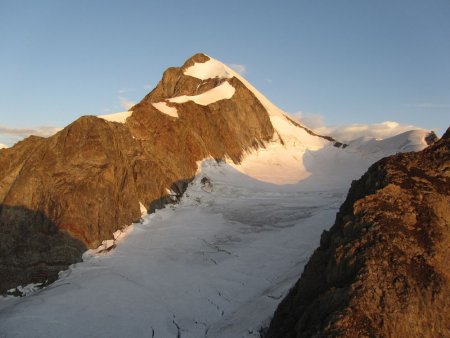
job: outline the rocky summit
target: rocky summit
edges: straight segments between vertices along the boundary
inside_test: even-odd
[[[337,215],[335,223],[330,230],[322,234],[320,244],[308,262],[301,277],[278,308],[268,330],[267,337],[445,337],[450,337],[450,266],[448,262],[450,255],[450,127],[441,139],[421,152],[398,154],[381,160],[370,167],[366,174],[352,184],[346,200]]]
[[[32,136],[18,143],[14,147],[0,150],[0,293],[17,286],[32,283],[49,283],[56,279],[59,271],[71,264],[80,261],[82,253],[89,248],[96,248],[102,245],[109,249],[115,232],[132,223],[139,221],[143,212],[152,211],[168,202],[178,199],[198,170],[197,162],[206,158],[227,159],[237,164],[245,152],[262,147],[270,140],[287,141],[274,127],[274,120],[307,130],[312,135],[316,135],[285,116],[271,112],[267,103],[237,74],[223,64],[203,54],[196,54],[182,66],[167,69],[157,87],[128,112],[102,116],[83,116],[53,136],[46,138]],[[330,137],[323,142],[335,142]]]

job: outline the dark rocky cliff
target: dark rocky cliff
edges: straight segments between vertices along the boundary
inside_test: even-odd
[[[267,334],[269,338],[296,337],[450,337],[450,127],[442,139],[420,152],[400,154],[383,159],[373,165],[362,178],[354,182],[332,228],[322,234],[320,245],[308,262],[300,279],[278,307]]]

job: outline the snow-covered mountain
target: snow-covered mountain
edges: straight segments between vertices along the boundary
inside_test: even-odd
[[[414,130],[383,141],[359,139],[344,145],[329,137],[317,135],[294,120],[274,105],[238,74],[222,63],[203,54],[196,54],[181,67],[168,68],[156,88],[129,111],[110,115],[83,117],[49,138],[30,137],[11,148],[0,151],[0,292],[31,283],[47,283],[56,280],[59,271],[74,263],[80,262],[59,275],[60,280],[22,300],[10,298],[0,300],[0,331],[16,336],[89,336],[101,333],[106,336],[217,337],[256,336],[263,322],[269,319],[280,299],[298,276],[307,258],[317,244],[321,231],[332,224],[333,217],[351,181],[358,178],[377,159],[398,152],[423,149],[427,144],[428,131]],[[177,205],[146,215],[174,200]]]
[[[112,239],[115,232],[139,219],[143,210],[154,210],[173,198],[173,192],[179,197],[198,170],[198,162],[210,158],[238,163],[254,150],[277,144],[287,149],[301,148],[314,150],[335,142],[329,138],[319,137],[291,120],[237,74],[223,64],[203,54],[196,54],[181,67],[168,68],[156,88],[130,111],[97,117],[83,116],[51,137],[30,137],[0,153],[0,203],[5,206],[0,214],[0,220],[9,230],[4,240],[12,244],[5,247],[0,265],[7,277],[0,281],[0,290],[31,281],[55,280],[58,271],[80,259],[83,251],[100,246],[103,241]],[[16,248],[21,246],[23,229],[28,229],[31,237],[37,238],[19,255]],[[276,178],[281,183],[292,182],[298,178],[294,173],[285,178]]]

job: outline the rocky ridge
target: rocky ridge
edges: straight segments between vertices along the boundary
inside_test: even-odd
[[[385,158],[372,165],[364,176],[353,184],[332,228],[322,234],[320,245],[309,260],[300,279],[279,306],[265,337],[321,337],[328,336],[363,337],[439,337],[450,336],[450,302],[450,269],[448,263],[450,253],[450,127],[441,139],[421,152],[399,154]]]

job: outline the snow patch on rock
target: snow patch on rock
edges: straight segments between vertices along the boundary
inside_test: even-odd
[[[132,111],[128,111],[126,112],[122,112],[105,115],[98,115],[97,117],[105,120],[110,122],[125,123],[127,118],[131,116],[133,112]]]
[[[114,245],[114,240],[105,240],[101,243],[104,245],[104,249],[107,250],[111,249]]]
[[[139,201],[139,205],[141,214],[142,217],[146,215],[147,213],[148,215],[148,211],[146,207],[140,202]]]
[[[4,296],[0,296],[0,299],[9,299],[18,297],[22,297],[31,295],[37,292],[42,289],[43,285],[43,283],[31,283],[29,284],[24,286],[20,285],[15,288],[14,288],[7,290],[6,295]]]
[[[234,76],[225,68],[224,64],[217,60],[211,58],[207,62],[201,63],[195,63],[191,66],[185,69],[184,74],[190,76],[194,77],[198,79],[205,80],[213,78],[231,78]]]
[[[162,102],[152,103],[153,106],[160,112],[173,117],[178,118],[178,112],[176,108],[175,107],[171,107],[166,104],[168,103],[164,101]]]
[[[226,99],[231,99],[235,92],[235,88],[231,84],[227,82],[223,82],[223,83],[216,87],[208,91],[201,94],[192,96],[184,95],[168,99],[169,102],[178,103],[184,103],[190,101],[192,101],[200,105],[206,106],[215,102]]]
[[[122,232],[120,229],[116,231],[113,233],[114,240],[116,240],[121,236]]]

